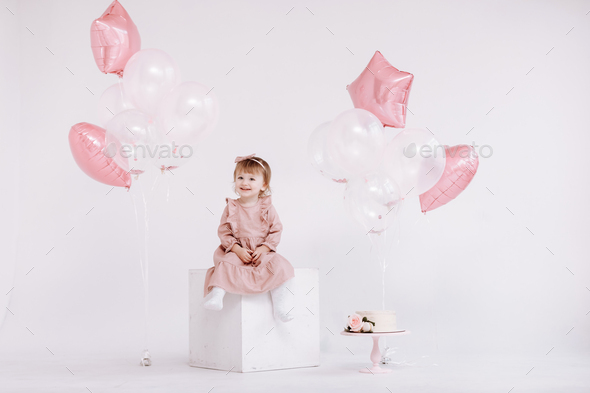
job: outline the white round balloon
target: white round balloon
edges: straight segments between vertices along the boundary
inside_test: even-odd
[[[122,168],[132,174],[142,174],[156,158],[158,153],[157,148],[157,137],[155,133],[155,124],[142,112],[136,109],[129,109],[118,114],[106,124],[106,147],[104,153],[111,157]]]
[[[364,228],[369,233],[377,234],[381,233],[391,226],[397,217],[397,208],[401,198],[400,189],[394,180],[384,172],[378,171],[368,173],[363,176],[350,178],[347,184],[344,195],[345,207],[349,214],[359,222]]]
[[[125,93],[136,108],[139,109],[151,117],[155,116],[159,105],[164,96],[180,83],[180,71],[174,59],[164,51],[157,49],[144,49],[135,53],[128,61],[124,70],[123,77],[124,89]]]
[[[386,149],[383,158],[383,169],[398,183],[403,198],[417,196],[431,189],[438,181],[442,175],[446,164],[446,158],[444,146],[439,144],[430,131],[419,129],[404,129],[391,140]]]
[[[123,83],[115,83],[104,91],[99,100],[98,109],[98,113],[100,124],[104,127],[116,115],[124,110],[133,109],[134,107],[130,100],[124,95]]]
[[[363,109],[356,108],[343,112],[332,121],[328,133],[327,146],[329,155],[333,158],[335,164],[350,176],[361,175],[377,168],[379,164],[386,146],[386,141],[382,123],[373,113]]]
[[[157,116],[158,122],[162,126],[164,134],[170,139],[178,143],[195,144],[207,137],[213,130],[217,123],[219,116],[219,105],[216,95],[206,86],[194,81],[187,81],[177,86],[164,97],[158,109]]]
[[[327,150],[327,143],[328,133],[331,122],[325,122],[317,127],[310,136],[308,142],[308,157],[313,167],[326,177],[338,183],[347,183],[346,174],[334,164],[333,159],[329,154]]]

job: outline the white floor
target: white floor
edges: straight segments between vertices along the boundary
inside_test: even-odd
[[[122,356],[87,354],[71,354],[58,357],[36,356],[23,353],[0,353],[0,392],[90,392],[94,393],[107,392],[268,392],[272,391],[289,392],[323,392],[327,391],[366,392],[479,392],[519,393],[524,392],[560,392],[575,393],[590,392],[590,358],[579,356],[549,356],[525,358],[517,358],[470,356],[441,356],[403,361],[399,359],[393,359],[403,364],[381,366],[392,368],[394,372],[384,375],[361,374],[358,370],[368,365],[368,349],[366,354],[322,354],[320,367],[248,373],[239,373],[196,368],[187,365],[187,354],[160,354],[153,356],[153,366],[141,367],[137,359]]]

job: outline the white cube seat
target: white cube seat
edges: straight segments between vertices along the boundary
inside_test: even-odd
[[[319,310],[319,274],[317,268],[295,268],[295,276],[288,287],[290,294],[288,301],[289,314],[294,315],[294,319],[286,323],[274,318],[270,292],[248,295],[241,295],[226,293],[223,300],[223,309],[219,311],[205,309],[202,305],[206,269],[189,269],[189,366],[236,372],[247,372],[319,366],[320,343]]]

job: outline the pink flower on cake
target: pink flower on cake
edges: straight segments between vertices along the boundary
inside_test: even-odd
[[[361,316],[355,313],[355,314],[350,315],[348,318],[348,327],[349,325],[351,331],[356,332],[360,332],[363,326],[363,324]]]

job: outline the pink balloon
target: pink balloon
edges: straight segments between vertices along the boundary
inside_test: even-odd
[[[373,113],[385,126],[401,128],[405,127],[406,115],[406,108],[414,76],[411,74],[397,69],[388,62],[379,51],[376,51],[370,62],[357,79],[346,87],[352,99],[355,108],[359,108],[367,110]]]
[[[91,29],[91,46],[95,61],[100,71],[104,73],[114,73],[121,77],[126,64],[131,56],[141,49],[141,39],[137,28],[124,8],[117,0],[115,0],[100,17],[92,22]]]
[[[435,209],[446,204],[458,196],[470,183],[478,169],[479,161],[477,154],[473,146],[465,145],[458,145],[453,147],[445,146],[446,162],[444,171],[439,181],[429,190],[419,196],[422,212],[425,213]]]
[[[89,123],[83,122],[73,125],[69,133],[69,142],[72,154],[76,162],[83,172],[93,179],[108,185],[130,188],[131,184],[131,175],[117,165],[111,157],[103,153],[106,143],[105,129]]]

